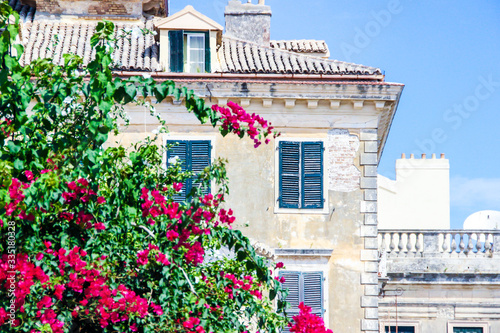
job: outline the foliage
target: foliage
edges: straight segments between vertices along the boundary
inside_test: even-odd
[[[230,209],[223,208],[227,184],[223,160],[218,160],[198,176],[202,184],[215,180],[218,190],[215,194],[202,195],[200,188],[193,187],[190,203],[177,203],[172,200],[186,179],[196,176],[175,165],[167,169],[162,164],[163,152],[152,137],[130,149],[104,146],[112,134],[119,134],[119,124],[126,122],[125,105],[140,104],[151,108],[149,101],[151,97],[160,102],[169,96],[185,99],[186,108],[202,122],[218,127],[223,135],[231,132],[252,137],[256,146],[272,134],[272,127],[260,117],[248,114],[236,104],[230,104],[228,109],[206,106],[203,100],[184,88],[179,88],[171,81],[157,82],[150,77],[140,76],[123,79],[114,76],[112,71],[113,27],[112,22],[99,23],[91,42],[96,51],[96,58],[84,68],[80,57],[65,54],[63,67],[55,65],[49,60],[37,60],[23,68],[19,62],[24,48],[14,42],[18,34],[18,16],[5,2],[0,4],[0,197],[0,327],[2,331],[29,332],[243,332],[250,329],[276,333],[284,324],[283,313],[285,303],[275,296],[283,292],[280,282],[271,275],[269,262],[257,255],[248,240],[238,231],[231,228],[234,218]],[[162,131],[166,131],[165,122],[158,116]],[[233,254],[229,256],[218,255],[223,249]]]

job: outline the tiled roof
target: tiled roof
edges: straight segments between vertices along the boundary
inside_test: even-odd
[[[271,40],[270,43],[271,48],[274,48],[293,52],[300,53],[328,53],[328,47],[325,41],[321,40]]]
[[[221,66],[220,71],[226,73],[257,73],[280,74],[313,74],[336,75],[366,75],[381,74],[381,70],[377,68],[360,65],[334,60],[327,60],[312,56],[301,55],[296,53],[281,50],[235,39],[224,36],[222,40],[222,44],[218,51],[218,56]]]
[[[88,64],[95,55],[95,49],[91,49],[90,40],[98,22],[92,21],[63,22],[55,20],[33,20],[35,11],[32,7],[21,4],[19,0],[12,0],[8,3],[21,15],[21,38],[25,51],[21,59],[21,64],[27,64],[38,58],[51,58],[53,62],[60,65],[64,63],[63,54],[72,53],[82,57],[84,66]],[[160,71],[159,58],[159,48],[152,34],[143,35],[140,29],[153,30],[153,20],[147,20],[146,22],[134,23],[115,23],[115,37],[129,34],[128,38],[119,38],[113,56],[118,70]],[[132,31],[136,31],[133,38],[129,38]]]
[[[32,22],[36,11],[34,7],[30,7],[29,5],[23,5],[20,0],[9,0],[9,4],[13,9],[19,13],[21,22]]]
[[[87,65],[95,55],[95,51],[90,44],[90,40],[96,28],[97,22],[80,22],[70,23],[54,21],[36,21],[24,24],[21,31],[22,41],[25,51],[21,59],[22,63],[27,64],[38,58],[52,58],[53,62],[60,65],[64,64],[63,54],[72,53],[83,58],[83,64]],[[132,38],[120,38],[113,53],[113,58],[117,65],[114,69],[125,70],[159,71],[159,49],[152,35],[144,35],[140,32]],[[120,23],[115,25],[115,34],[125,35],[125,31],[129,32],[141,29],[154,29],[151,20],[144,23],[137,24],[127,23]]]

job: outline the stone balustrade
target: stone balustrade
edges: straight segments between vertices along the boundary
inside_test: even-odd
[[[500,252],[500,230],[394,230],[379,230],[379,250],[381,254],[385,252],[388,257],[461,257],[465,256],[470,257],[491,257],[496,252]]]
[[[460,281],[464,280],[473,281],[484,279],[492,279],[500,281],[500,230],[385,230],[379,230],[378,236],[379,258],[379,277],[383,278],[390,277],[395,281],[404,281],[417,280],[421,282],[436,281]]]

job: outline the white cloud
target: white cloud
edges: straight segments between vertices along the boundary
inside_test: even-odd
[[[475,208],[478,210],[500,210],[500,178],[475,178],[471,179],[459,176],[457,177],[452,177],[450,181],[450,199],[452,207]]]

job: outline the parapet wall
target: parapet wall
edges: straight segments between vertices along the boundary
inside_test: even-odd
[[[392,180],[380,175],[378,177],[378,202],[379,208],[378,213],[379,229],[448,229],[450,225],[449,160],[445,158],[443,153],[439,159],[434,153],[429,159],[424,153],[420,159],[414,158],[413,153],[408,159],[403,153],[401,159],[396,160],[396,180]]]

